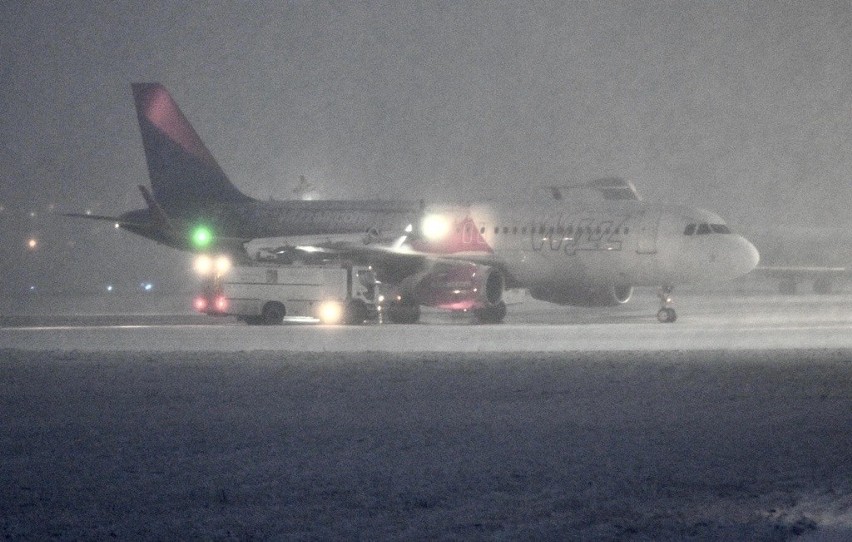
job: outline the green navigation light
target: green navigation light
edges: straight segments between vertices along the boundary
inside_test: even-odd
[[[195,247],[200,249],[208,247],[213,242],[213,233],[207,226],[197,226],[191,233],[191,242]]]

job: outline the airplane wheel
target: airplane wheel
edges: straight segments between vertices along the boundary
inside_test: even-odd
[[[672,323],[676,321],[677,317],[675,310],[671,308],[661,308],[657,314],[657,318],[659,322],[664,323]]]
[[[796,294],[797,287],[797,283],[795,279],[784,279],[779,282],[778,288],[779,292],[783,295],[792,295]]]
[[[824,278],[820,278],[815,281],[813,288],[814,292],[821,295],[826,295],[832,293],[832,284],[830,279]]]
[[[503,322],[507,311],[505,303],[501,300],[496,306],[476,310],[474,313],[478,323],[485,324],[498,324]]]
[[[263,308],[261,317],[264,324],[267,325],[277,325],[281,324],[286,313],[284,305],[276,302],[268,302]]]

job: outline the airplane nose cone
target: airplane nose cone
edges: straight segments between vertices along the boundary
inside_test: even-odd
[[[759,252],[753,244],[743,237],[738,236],[737,258],[735,258],[736,276],[747,274],[758,265],[760,258]]]

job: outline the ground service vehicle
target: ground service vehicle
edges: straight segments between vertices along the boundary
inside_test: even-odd
[[[358,324],[378,319],[378,311],[373,300],[375,293],[374,280],[369,269],[337,265],[258,265],[236,266],[209,274],[203,278],[201,292],[194,302],[196,310],[206,314],[220,316],[234,316],[251,325],[269,325],[280,324],[286,316],[313,317],[324,323]]]

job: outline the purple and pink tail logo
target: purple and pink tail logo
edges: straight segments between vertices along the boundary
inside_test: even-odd
[[[139,113],[171,140],[179,145],[184,151],[209,164],[216,165],[215,160],[169,93],[161,84],[135,84],[133,89],[136,96]]]

